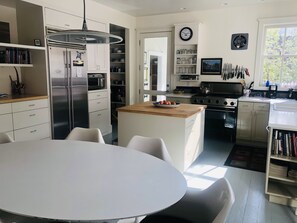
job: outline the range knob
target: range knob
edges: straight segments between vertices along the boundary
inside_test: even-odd
[[[219,100],[216,100],[216,104],[219,104]]]
[[[231,102],[230,105],[233,106],[234,104],[234,102]]]
[[[224,101],[224,105],[227,105],[228,104],[227,101]]]
[[[208,103],[211,103],[211,100],[209,98]]]
[[[203,99],[202,100],[201,98],[200,103],[203,103]]]

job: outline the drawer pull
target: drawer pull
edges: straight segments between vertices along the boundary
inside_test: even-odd
[[[30,114],[29,117],[33,117],[37,115],[35,114]]]
[[[69,24],[65,24],[66,27],[70,27],[70,25]]]
[[[37,131],[38,130],[34,130],[30,131],[30,133],[36,133]]]
[[[97,97],[101,97],[100,93],[98,96],[97,94]]]
[[[96,115],[99,116],[101,116],[101,114]]]
[[[30,104],[29,107],[34,107],[36,105],[34,104]]]
[[[97,102],[97,104],[100,104],[102,102]]]

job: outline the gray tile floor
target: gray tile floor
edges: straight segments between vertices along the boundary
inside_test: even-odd
[[[189,187],[195,187],[201,189],[205,189],[217,179],[225,176],[229,181],[234,191],[236,200],[228,217],[227,223],[297,223],[297,218],[289,207],[268,202],[267,198],[264,193],[265,177],[264,173],[236,168],[224,166],[224,163],[228,156],[234,144],[227,139],[208,136],[205,139],[204,151],[193,164],[184,174],[187,180]],[[121,220],[120,223],[125,223],[134,222],[134,219],[127,219],[125,220]],[[114,139],[115,135],[113,137],[109,136],[106,137],[106,142],[110,144],[110,139]]]

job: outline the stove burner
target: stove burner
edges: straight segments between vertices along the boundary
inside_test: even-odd
[[[192,95],[191,102],[193,104],[201,104],[216,107],[223,107],[236,108],[238,103],[237,100],[237,98],[226,98],[222,97],[204,96],[194,95],[193,97]]]

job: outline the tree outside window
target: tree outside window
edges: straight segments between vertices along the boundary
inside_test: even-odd
[[[269,27],[266,27],[265,32],[264,46],[264,50],[262,56],[263,63],[262,72],[262,80],[263,86],[268,79],[272,83],[276,84],[285,89],[292,88],[297,88],[297,24],[295,25],[285,25]]]

